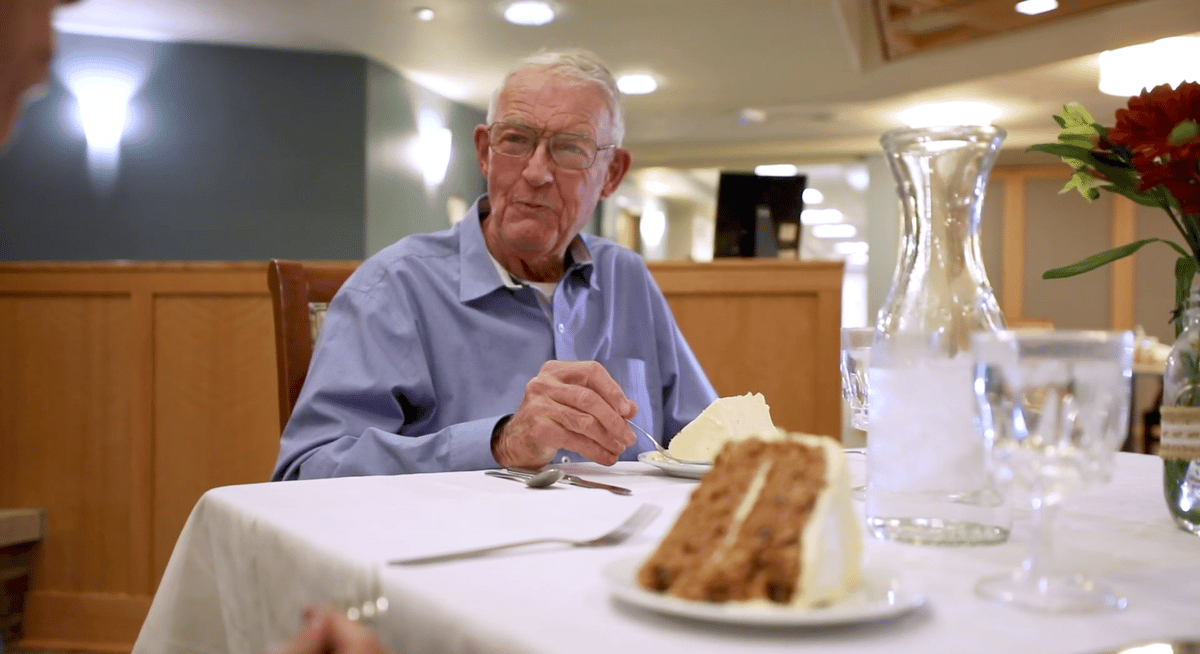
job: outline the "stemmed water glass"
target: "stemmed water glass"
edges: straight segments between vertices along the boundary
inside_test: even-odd
[[[875,329],[871,327],[846,327],[841,330],[840,368],[842,383],[842,394],[850,410],[852,427],[865,432],[868,426],[868,390],[869,356]]]
[[[846,327],[841,329],[840,369],[842,384],[842,395],[850,411],[851,425],[857,430],[866,432],[868,427],[869,365],[870,350],[874,334],[874,327]],[[859,485],[852,489],[855,499],[861,500],[865,499],[865,485]],[[854,452],[865,457],[865,452]]]
[[[1125,608],[1126,600],[1112,587],[1055,563],[1051,536],[1056,512],[1065,497],[1110,480],[1115,449],[1123,442],[1128,425],[1133,341],[1132,332],[1062,331],[1002,331],[972,335],[972,350],[975,362],[974,388],[991,472],[1001,484],[1011,483],[1028,493],[1033,519],[1029,553],[1021,565],[1009,573],[979,580],[974,590],[984,598],[1045,611],[1093,611]]]

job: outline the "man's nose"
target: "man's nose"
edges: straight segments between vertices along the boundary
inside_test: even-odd
[[[534,150],[529,156],[523,171],[523,175],[527,182],[534,186],[540,186],[548,183],[553,179],[552,168],[553,163],[546,140],[542,140],[537,145]]]

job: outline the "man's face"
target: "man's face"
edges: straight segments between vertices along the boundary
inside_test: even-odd
[[[0,144],[4,143],[10,135],[25,92],[45,80],[53,49],[52,14],[60,0],[5,0],[0,3]]]
[[[536,70],[514,73],[498,98],[494,122],[516,124],[533,128],[541,137],[535,150],[527,156],[517,157],[502,155],[491,150],[488,129],[484,126],[476,127],[475,142],[481,169],[487,181],[491,212],[485,222],[485,233],[493,255],[503,262],[515,256],[531,268],[541,263],[561,261],[569,244],[591,217],[599,200],[614,192],[630,163],[628,151],[618,148],[600,149],[589,169],[573,169],[558,165],[551,157],[546,140],[551,133],[560,132],[588,137],[601,146],[611,145],[612,119],[602,91],[594,85],[581,83]]]

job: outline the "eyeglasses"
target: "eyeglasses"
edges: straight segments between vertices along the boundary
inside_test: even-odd
[[[494,123],[489,128],[490,147],[495,153],[512,157],[525,157],[535,151],[541,138],[546,138],[547,149],[552,159],[558,166],[571,169],[587,169],[595,162],[598,151],[617,147],[613,145],[598,146],[594,140],[585,136],[560,132],[555,132],[543,134],[529,126],[512,123]]]

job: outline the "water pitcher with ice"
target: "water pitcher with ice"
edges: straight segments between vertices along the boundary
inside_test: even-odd
[[[972,386],[971,333],[1005,327],[981,260],[979,240],[980,213],[987,178],[1005,131],[993,126],[950,126],[899,130],[885,134],[881,140],[897,183],[903,209],[900,250],[890,292],[879,312],[870,355],[867,456],[868,460],[867,521],[875,537],[919,544],[970,545],[1002,542],[1007,538],[1012,514],[1008,493],[993,482],[986,469],[984,448]]]

